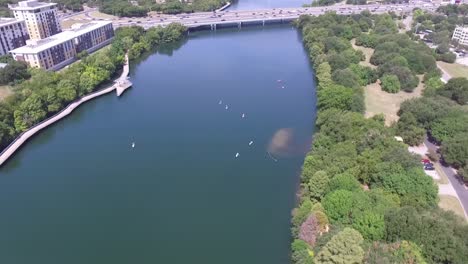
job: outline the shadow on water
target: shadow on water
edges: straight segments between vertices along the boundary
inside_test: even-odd
[[[130,69],[131,71],[134,67],[131,66],[135,66],[148,59],[150,56],[158,54],[167,56],[171,57],[175,51],[179,50],[180,48],[188,42],[188,38],[187,37],[183,38],[183,39],[173,43],[166,43],[152,49],[142,54],[139,58],[135,59],[130,62]]]

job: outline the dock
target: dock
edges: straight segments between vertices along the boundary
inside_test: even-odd
[[[128,78],[129,72],[129,63],[128,54],[126,54],[125,57],[125,63],[123,67],[123,71],[120,77],[116,80],[114,85],[116,90],[117,96],[119,96],[124,93],[124,91],[132,86],[132,84],[129,80]]]

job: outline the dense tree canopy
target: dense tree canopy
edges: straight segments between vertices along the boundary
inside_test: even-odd
[[[30,76],[29,72],[28,71],[26,62],[11,61],[5,67],[0,69],[0,84],[3,85],[11,84],[12,83],[17,82],[17,83],[29,78]]]
[[[451,99],[462,105],[468,104],[468,79],[464,78],[452,78],[442,87],[438,90],[438,94],[440,95]]]
[[[423,172],[419,157],[408,152],[407,145],[396,141],[393,136],[401,135],[406,143],[413,145],[421,144],[427,129],[433,137],[442,142],[442,153],[448,162],[468,169],[466,162],[468,150],[466,110],[451,99],[463,98],[464,80],[454,81],[446,85],[442,84],[435,62],[435,53],[424,44],[413,40],[411,33],[397,34],[396,23],[390,15],[372,15],[364,13],[347,17],[330,14],[317,17],[302,16],[296,24],[303,31],[303,40],[316,70],[318,105],[316,128],[312,149],[305,158],[301,175],[300,206],[293,211],[292,232],[294,237],[292,259],[294,263],[320,263],[461,263],[468,251],[468,225],[451,213],[443,213],[437,209],[438,199],[438,188],[432,179]],[[425,96],[404,102],[399,113],[400,121],[391,129],[385,126],[382,118],[378,116],[367,120],[362,114],[363,106],[357,107],[362,97],[362,86],[375,82],[379,77],[384,89],[393,92],[400,90],[410,91],[420,83],[417,74],[424,74]],[[357,37],[356,44],[376,48],[370,62],[377,66],[376,70],[360,65],[362,58],[349,44],[351,39]],[[317,222],[331,223],[317,229]],[[299,230],[302,226],[304,232],[299,236]],[[408,211],[413,216],[405,218]]]
[[[364,255],[364,251],[360,245],[362,243],[363,239],[360,233],[355,230],[351,228],[346,228],[336,235],[331,238],[331,239],[322,249],[317,255],[315,259],[315,263],[331,264],[352,263],[361,263],[363,259]]]

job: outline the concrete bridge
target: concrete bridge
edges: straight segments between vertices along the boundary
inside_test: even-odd
[[[219,28],[232,27],[241,27],[249,25],[262,25],[276,23],[283,23],[292,21],[296,19],[301,15],[308,15],[317,16],[329,12],[346,15],[359,13],[365,10],[377,14],[384,13],[392,11],[398,13],[409,13],[415,8],[419,8],[430,11],[434,11],[438,8],[439,4],[423,4],[408,3],[404,4],[386,4],[358,5],[339,5],[302,8],[279,8],[255,10],[229,10],[214,12],[200,12],[188,14],[168,15],[161,14],[149,18],[121,19],[112,22],[115,28],[123,26],[139,25],[147,29],[156,26],[165,26],[171,23],[180,23],[186,26],[190,29],[208,29],[215,30]]]

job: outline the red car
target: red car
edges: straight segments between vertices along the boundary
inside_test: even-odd
[[[429,159],[423,159],[422,158],[421,163],[426,164],[427,164],[431,163]]]

